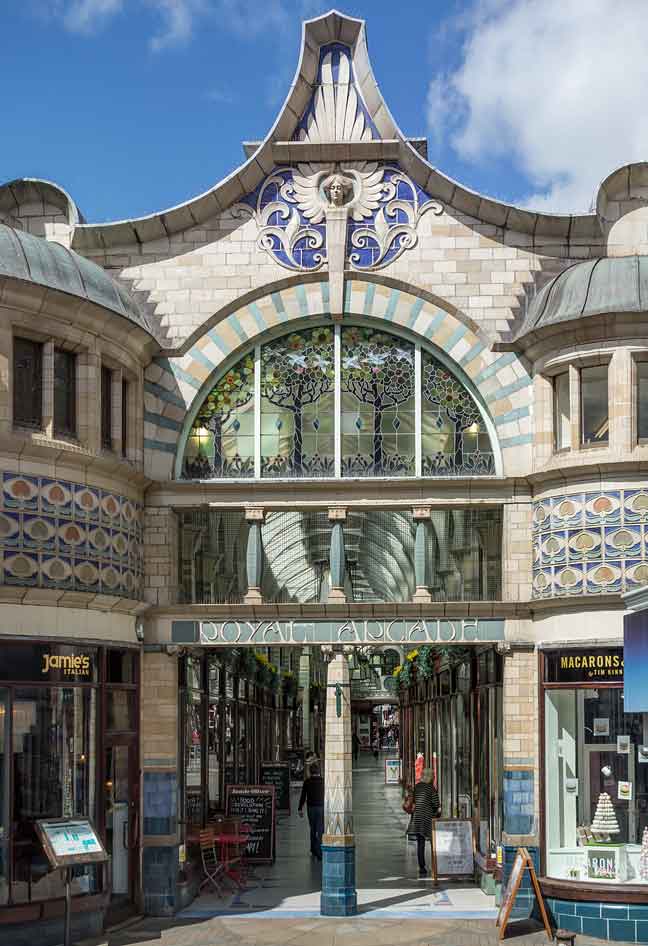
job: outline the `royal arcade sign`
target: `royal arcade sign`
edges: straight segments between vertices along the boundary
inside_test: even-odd
[[[471,618],[459,619],[442,619],[433,618],[414,620],[401,619],[321,620],[307,620],[301,619],[261,621],[230,620],[220,621],[172,621],[172,643],[211,646],[276,646],[314,644],[344,645],[427,644],[439,644],[495,642],[504,640],[504,620]]]

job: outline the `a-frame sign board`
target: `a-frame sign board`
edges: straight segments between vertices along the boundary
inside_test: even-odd
[[[501,903],[496,923],[499,928],[499,940],[503,939],[513,906],[521,884],[525,871],[529,872],[531,883],[540,911],[545,930],[551,943],[553,939],[553,934],[531,856],[526,848],[518,848],[507,884],[502,896]]]

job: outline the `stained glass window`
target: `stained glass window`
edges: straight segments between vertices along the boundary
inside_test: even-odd
[[[334,474],[334,411],[333,398],[334,376],[333,347],[333,329],[329,327],[294,332],[261,348],[261,473],[266,476],[325,476]]]
[[[205,479],[217,477],[252,477],[254,473],[254,356],[251,352],[228,370],[209,393],[194,422],[187,444],[185,459],[185,477],[196,479]]]
[[[428,353],[424,353],[422,360],[422,475],[432,476],[455,475],[474,475],[495,473],[494,457],[489,437],[477,404],[468,391],[444,365]]]
[[[413,342],[371,327],[347,325],[304,328],[263,344],[228,369],[208,394],[193,423],[185,451],[183,474],[186,478],[253,477],[473,476],[496,473],[495,457],[482,413],[468,389],[442,362]]]
[[[370,329],[352,326],[342,331],[342,354],[341,377],[342,401],[342,474],[354,476],[392,474],[401,475],[415,475],[415,390],[414,345],[390,335]]]

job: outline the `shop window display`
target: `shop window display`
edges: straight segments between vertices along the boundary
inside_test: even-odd
[[[55,818],[81,815],[95,817],[95,774],[93,746],[95,741],[96,715],[96,696],[93,689],[76,687],[21,687],[14,691],[12,709],[13,790],[12,805],[12,820],[14,824],[12,900],[17,903],[63,896],[64,888],[62,871],[51,872],[32,830],[34,820],[46,817]],[[90,866],[76,871],[73,893],[92,893],[96,884],[96,867]]]
[[[623,690],[618,686],[597,686],[595,677],[589,686],[545,690],[545,811],[545,833],[548,876],[561,879],[620,883],[648,883],[648,871],[642,869],[642,843],[648,820],[648,714],[624,713]],[[617,656],[600,654],[603,660]]]

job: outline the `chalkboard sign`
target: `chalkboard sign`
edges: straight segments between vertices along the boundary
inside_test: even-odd
[[[532,860],[526,848],[518,848],[511,870],[506,887],[501,894],[501,900],[496,924],[499,928],[499,941],[504,938],[512,909],[524,875],[525,870],[528,870],[532,886],[539,908],[546,933],[550,942],[553,942],[553,933],[548,918],[541,890],[537,878]]]
[[[432,823],[432,844],[434,876],[472,875],[474,871],[473,839],[472,824],[470,820],[451,819],[441,820],[435,819]]]
[[[260,769],[260,780],[263,785],[273,785],[275,789],[276,810],[279,812],[286,812],[290,813],[290,767],[288,762],[262,762]]]
[[[274,862],[275,828],[275,789],[273,785],[238,785],[226,787],[226,816],[240,818],[241,822],[250,826],[251,832],[245,851],[245,858],[251,862],[270,863]]]

